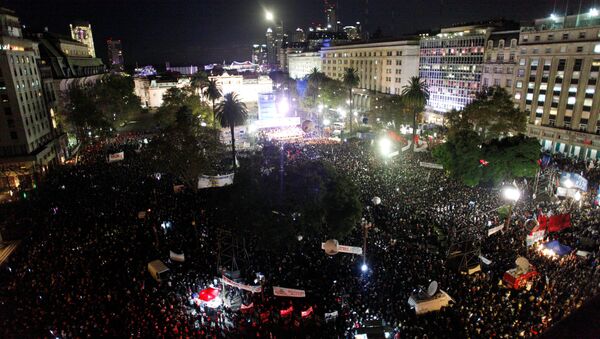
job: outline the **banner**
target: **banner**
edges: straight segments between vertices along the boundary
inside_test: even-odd
[[[325,322],[327,322],[335,320],[338,316],[338,311],[333,311],[335,312],[325,313],[324,316]]]
[[[259,293],[263,290],[261,286],[254,286],[242,284],[234,281],[230,279],[225,276],[222,276],[222,283],[240,289],[248,291],[252,293]]]
[[[185,261],[185,258],[184,253],[180,254],[178,254],[172,251],[170,251],[170,258],[172,261],[183,262]]]
[[[531,234],[527,235],[526,240],[526,244],[527,246],[531,246],[535,243],[539,241],[543,240],[543,239],[545,235],[545,230],[535,230],[537,231],[532,231]]]
[[[426,162],[421,161],[419,164],[422,167],[430,168],[435,169],[443,169],[443,165],[434,163]]]
[[[488,236],[490,236],[497,232],[502,230],[504,227],[504,225],[501,225],[488,229]]]
[[[588,182],[589,181],[582,176],[576,173],[566,172],[562,172],[560,176],[560,186],[567,188],[577,188],[583,191],[587,191]]]
[[[481,255],[479,255],[479,259],[482,260],[480,261],[486,265],[490,265],[492,262],[492,261],[486,258]]]
[[[547,229],[550,232],[557,232],[562,230],[571,226],[571,221],[570,214],[566,213],[568,214],[559,214],[550,216]]]
[[[353,254],[362,255],[362,247],[351,246],[343,245],[338,245],[337,248],[338,252],[347,253]],[[322,243],[322,245],[321,247],[324,251],[325,247],[325,243]]]
[[[218,176],[213,176],[201,175],[198,181],[198,189],[217,187],[221,187],[233,184],[234,180],[234,173]]]
[[[108,158],[108,162],[110,163],[118,161],[120,161],[124,160],[124,152],[119,152],[117,153],[109,154]]]
[[[275,296],[286,297],[293,297],[302,298],[306,297],[306,294],[304,290],[295,289],[279,287],[277,286],[273,286],[273,293]]]
[[[312,306],[310,307],[306,310],[301,312],[301,316],[304,318],[309,316],[313,313],[313,309]]]
[[[291,315],[292,314],[294,309],[293,310],[293,306],[288,307],[290,308],[284,310],[280,310],[280,314],[282,317],[286,317]]]

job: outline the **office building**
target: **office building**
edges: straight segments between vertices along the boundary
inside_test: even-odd
[[[518,48],[519,30],[513,30],[509,31],[502,31],[492,32],[487,41],[484,56],[484,63],[482,75],[482,87],[500,87],[505,89],[508,93],[512,95],[515,73],[517,64]]]
[[[49,112],[44,101],[42,79],[37,66],[40,58],[37,42],[23,38],[20,21],[15,12],[4,8],[0,8],[0,109],[3,121],[0,126],[0,187],[4,190],[26,189],[34,186],[36,177],[41,175],[58,162],[55,150],[56,139],[54,134]]]
[[[427,110],[442,113],[455,109],[460,110],[472,101],[481,87],[481,77],[483,69],[485,43],[492,30],[487,26],[473,25],[447,28],[443,28],[439,34],[431,36],[425,35],[420,39],[420,52],[419,75],[429,87],[430,95],[427,105]]]
[[[326,0],[325,2],[326,26],[328,30],[335,32],[339,31],[338,30],[338,23],[337,19],[335,6],[333,4],[329,4]]]
[[[109,39],[107,42],[107,49],[109,64],[110,69],[115,72],[120,72],[124,71],[124,60],[122,47],[121,40],[117,40]]]
[[[302,43],[306,42],[306,35],[303,29],[301,28],[297,28],[293,34],[292,32],[291,42],[294,43]]]
[[[252,47],[252,55],[251,60],[253,64],[258,65],[259,68],[264,66],[267,65],[268,61],[267,52],[267,45],[265,44],[254,44]]]
[[[171,66],[169,62],[166,62],[165,67],[166,71],[178,73],[182,75],[192,75],[197,73],[200,67],[192,65],[188,66]]]
[[[514,88],[514,97],[520,108],[529,112],[527,134],[541,140],[542,146],[545,150],[564,153],[574,157],[598,159],[600,146],[600,125],[599,121],[600,99],[598,84],[600,69],[600,18],[598,11],[592,10],[581,15],[557,16],[536,20],[532,25],[522,27],[519,39],[519,56]]]
[[[342,80],[346,68],[354,68],[357,72],[361,82],[354,91],[355,106],[359,110],[369,110],[372,95],[370,91],[386,94],[401,94],[402,87],[408,84],[411,77],[419,75],[419,46],[418,41],[400,40],[396,41],[369,43],[359,43],[329,47],[323,47],[320,52],[322,63],[322,71],[328,76],[335,79]]]
[[[94,58],[96,57],[95,51],[92,31],[91,24],[87,22],[77,22],[70,25],[71,38],[87,46],[88,50],[88,55]]]
[[[303,79],[315,69],[321,71],[322,67],[321,54],[318,52],[305,52],[301,53],[296,53],[288,55],[288,64],[289,76],[293,79]]]
[[[270,27],[268,28],[266,33],[267,51],[267,60],[268,65],[272,68],[277,68],[280,63],[280,51],[284,42],[285,36],[283,30],[283,26],[280,22],[280,24],[276,24],[274,30]]]
[[[356,40],[360,40],[360,30],[358,25],[356,26],[344,26],[342,30],[346,33],[348,39],[353,41]]]

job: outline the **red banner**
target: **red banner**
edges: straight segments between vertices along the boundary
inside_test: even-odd
[[[557,232],[562,230],[571,226],[570,214],[557,214],[559,215],[554,215],[549,218],[548,229],[549,232]]]
[[[310,308],[306,310],[301,312],[301,316],[304,318],[310,316],[313,312],[313,308],[311,307],[313,306],[309,307]]]
[[[281,310],[280,313],[280,314],[282,317],[286,317],[291,315],[293,311],[293,306],[290,306],[289,308],[285,310]]]
[[[542,215],[538,216],[538,220],[539,226],[537,229],[539,231],[547,230],[549,232],[557,232],[567,228],[571,227],[571,219],[570,214],[561,214],[553,215],[549,217]]]

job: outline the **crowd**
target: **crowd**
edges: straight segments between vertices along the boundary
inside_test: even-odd
[[[286,161],[304,161],[317,158],[332,163],[337,170],[348,173],[360,191],[365,220],[372,222],[367,245],[367,272],[361,272],[362,257],[346,254],[328,256],[321,250],[322,234],[304,234],[286,251],[272,251],[252,244],[260,239],[259,235],[248,240],[240,270],[243,283],[263,286],[263,293],[242,292],[220,284],[217,263],[217,230],[229,212],[219,207],[212,190],[173,192],[174,178],[166,174],[156,175],[144,154],[144,136],[130,136],[86,148],[79,164],[56,171],[39,188],[30,216],[36,230],[1,271],[0,304],[0,332],[3,337],[179,337],[351,337],[355,330],[374,320],[384,323],[396,337],[529,337],[544,332],[599,292],[600,282],[598,255],[600,212],[592,207],[593,191],[584,196],[583,206],[572,209],[573,227],[551,237],[575,248],[592,252],[586,259],[572,253],[559,259],[547,257],[525,243],[524,216],[563,208],[560,200],[532,201],[533,182],[516,181],[523,193],[514,210],[513,222],[507,229],[488,237],[486,230],[504,222],[494,210],[505,203],[496,187],[469,188],[448,177],[441,170],[419,167],[419,161],[432,161],[427,154],[406,152],[394,159],[381,159],[368,143],[286,143]],[[462,274],[447,261],[447,251],[458,231],[465,224],[479,225],[471,236],[481,244],[481,255],[492,262],[473,275]],[[433,279],[454,299],[452,305],[438,312],[417,316],[406,300],[420,286],[426,286]],[[499,283],[518,256],[526,256],[541,274],[529,289],[511,290]],[[192,296],[208,286],[219,287],[249,307],[242,312],[223,307],[213,309],[194,303]],[[550,166],[581,172],[590,180],[590,187],[598,187],[600,171],[586,163],[556,157]],[[160,284],[151,279],[146,269],[147,262],[161,258],[172,270],[168,280]],[[272,285],[306,290],[306,298],[284,298],[272,296]],[[356,246],[362,245],[363,230],[359,225],[339,243]],[[124,161],[106,163],[108,153],[125,151]],[[169,251],[185,254],[185,263],[168,261]],[[372,204],[373,196],[381,198],[381,205]],[[311,309],[313,313],[303,317],[300,312]],[[338,313],[325,321],[325,313]],[[294,309],[288,316],[280,311]]]

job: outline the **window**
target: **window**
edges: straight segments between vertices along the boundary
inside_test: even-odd
[[[515,100],[520,100],[521,98],[521,92],[516,92],[514,96]]]
[[[508,88],[512,87],[512,80],[510,79],[506,79],[506,87],[510,87]]]
[[[494,86],[500,86],[500,79],[494,79]]]
[[[578,34],[579,39],[584,39],[586,37],[586,33],[584,32],[579,32],[579,36]]]
[[[15,131],[11,131],[10,134],[12,140],[17,140],[18,138],[17,133]]]
[[[540,41],[540,37],[541,36],[538,35],[534,36],[534,41]]]
[[[600,44],[596,44],[594,47],[594,53],[600,53]]]
[[[583,46],[577,46],[576,51],[578,53],[584,52],[583,51]]]
[[[569,38],[569,33],[564,33],[562,36],[562,40],[568,40]]]
[[[491,49],[493,48],[493,42],[494,41],[490,40],[488,42],[488,48]]]
[[[498,47],[499,48],[504,48],[504,40],[499,40]]]
[[[552,41],[554,40],[554,36],[553,34],[549,34],[547,37],[548,41]]]
[[[528,35],[524,35],[523,34],[522,39],[523,42],[527,42],[528,40]]]
[[[517,44],[517,39],[512,39],[510,44],[510,48],[516,48]]]
[[[516,88],[522,88],[523,86],[523,82],[519,80],[519,81],[516,82]]]
[[[562,53],[566,53],[567,51],[567,47],[565,46],[561,46],[560,48],[560,52]]]
[[[546,48],[545,51],[546,54],[551,54],[552,50],[551,48]]]

